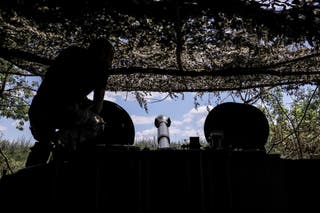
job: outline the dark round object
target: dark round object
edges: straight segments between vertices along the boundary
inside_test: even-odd
[[[105,144],[131,145],[134,143],[135,133],[134,125],[132,120],[129,114],[119,105],[113,102],[105,100],[103,104],[103,109],[100,115],[105,121],[105,127],[103,135],[99,141]]]
[[[206,118],[204,126],[204,131],[207,142],[214,148],[230,149],[238,149],[249,150],[253,149],[264,150],[264,145],[266,144],[269,134],[269,126],[268,121],[266,117],[263,112],[254,106],[248,104],[227,102],[217,106],[211,110]]]

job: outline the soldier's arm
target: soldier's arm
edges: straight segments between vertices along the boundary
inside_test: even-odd
[[[92,110],[94,110],[92,111],[98,114],[102,111],[103,106],[103,102],[105,93],[105,88],[97,88],[94,90],[93,105],[94,103],[93,108]]]

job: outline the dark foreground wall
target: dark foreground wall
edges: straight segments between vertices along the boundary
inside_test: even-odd
[[[312,208],[318,209],[320,197],[320,176],[317,171],[320,167],[320,160],[284,160],[276,156],[252,152],[244,153],[236,152],[230,153],[216,152],[208,150],[168,150],[160,151],[114,150],[99,149],[95,152],[77,156],[73,162],[65,163],[61,166],[50,164],[21,170],[15,174],[7,176],[0,181],[0,212],[64,212],[170,212],[226,212],[232,210],[237,213],[239,209],[258,210],[255,212],[266,212],[277,211],[288,212],[300,208],[304,210]]]

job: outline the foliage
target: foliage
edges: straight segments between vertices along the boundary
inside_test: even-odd
[[[215,91],[243,89],[283,85],[314,83],[319,80],[319,35],[320,5],[311,1],[250,1],[233,0],[223,1],[179,1],[175,0],[143,1],[128,0],[125,6],[114,0],[91,1],[83,0],[68,2],[48,0],[36,0],[31,3],[27,1],[4,1],[0,6],[0,57],[31,74],[40,76],[44,74],[47,67],[62,49],[71,45],[86,47],[91,40],[100,37],[108,38],[115,45],[116,53],[107,89],[117,91],[162,91],[171,92],[194,91]]]
[[[4,140],[0,138],[0,149],[1,153],[0,158],[0,178],[4,171],[5,171],[9,173],[12,173],[17,171],[25,166],[25,162],[27,158],[27,156],[30,150],[29,150],[31,146],[30,141],[28,141],[24,139],[23,138],[16,141],[12,141]]]
[[[29,106],[30,100],[34,94],[35,89],[37,85],[37,81],[29,81],[28,76],[23,76],[25,72],[24,72],[10,63],[1,59],[0,60],[0,69],[6,70],[5,74],[0,72],[0,117],[4,117],[13,119],[18,121],[16,125],[18,129],[22,130],[25,122],[28,118],[27,111]]]
[[[136,141],[134,144],[134,146],[138,147],[141,150],[147,149],[148,150],[153,150],[157,149],[157,145],[156,142],[148,139],[146,139],[144,140]]]
[[[144,140],[136,141],[134,145],[135,146],[139,148],[141,149],[139,150],[155,150],[159,147],[158,146],[157,142],[149,139]],[[181,143],[177,142],[171,142],[170,144],[170,148],[175,149],[181,149]]]
[[[304,87],[290,93],[284,95],[279,89],[273,90],[268,94],[264,95],[261,100],[266,114],[267,114],[270,122],[270,128],[271,132],[268,147],[270,151],[281,153],[283,157],[296,159],[311,158],[320,158],[320,137],[319,139],[320,131],[320,96],[319,89],[316,85],[315,87]]]

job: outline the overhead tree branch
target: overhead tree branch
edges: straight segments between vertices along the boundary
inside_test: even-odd
[[[158,88],[151,88],[147,91],[154,92],[178,92],[176,93],[185,92],[214,92],[231,91],[240,90],[238,91],[258,88],[275,87],[279,86],[298,85],[304,85],[310,83],[310,81],[304,80],[299,80],[295,81],[289,81],[274,83],[262,83],[253,85],[239,86],[234,86],[218,87],[212,88],[214,87],[206,88],[170,88],[166,89]],[[130,91],[143,90],[143,88],[135,87],[134,88],[130,87],[121,87],[121,86],[117,88],[110,87],[109,88],[107,84],[106,90],[115,91]]]
[[[16,49],[11,49],[0,47],[0,57],[5,59],[8,58],[15,58],[22,59],[26,61],[39,63],[45,65],[50,65],[52,62],[52,60],[47,58],[43,57],[24,51]]]

